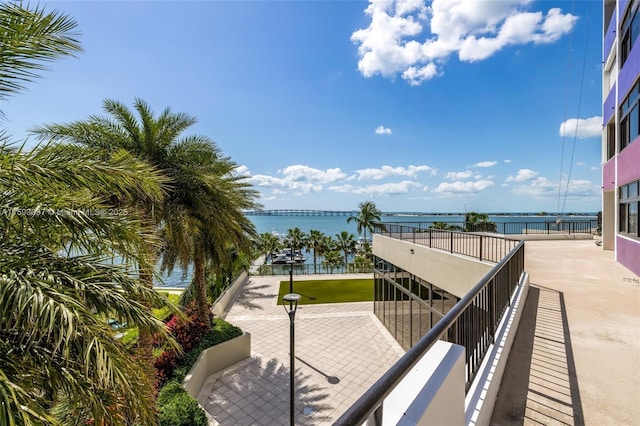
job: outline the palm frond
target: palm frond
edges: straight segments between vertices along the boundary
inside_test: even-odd
[[[37,6],[32,9],[23,6],[22,2],[2,2],[0,6],[0,39],[2,43],[0,50],[0,99],[25,89],[25,84],[39,77],[39,72],[47,69],[45,63],[53,61],[63,56],[71,56],[75,53],[81,51],[78,39],[79,34],[74,31],[77,26],[76,22],[68,16],[57,11],[47,12],[41,7]]]

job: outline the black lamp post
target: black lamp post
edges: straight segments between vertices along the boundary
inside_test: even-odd
[[[296,262],[292,257],[291,259],[286,261],[286,263],[290,265],[289,276],[290,280],[289,281],[290,286],[289,287],[289,293],[293,293],[293,271],[294,265]]]
[[[295,426],[294,414],[295,406],[295,373],[294,366],[295,354],[294,350],[295,346],[295,328],[294,324],[295,320],[295,315],[298,306],[298,302],[301,297],[299,294],[293,293],[288,293],[283,296],[283,304],[290,320],[290,426]],[[290,304],[287,311],[286,303]]]

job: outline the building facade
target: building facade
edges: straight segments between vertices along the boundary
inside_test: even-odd
[[[640,33],[640,0],[604,0],[603,69],[603,125],[602,148],[603,165],[602,172],[603,206],[602,232],[604,249],[615,250],[615,259],[636,274],[640,274],[640,227],[638,221],[640,206]]]

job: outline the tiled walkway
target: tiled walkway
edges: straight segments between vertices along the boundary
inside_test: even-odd
[[[405,352],[374,317],[372,302],[299,306],[295,323],[296,424],[303,425],[331,424]],[[198,400],[220,425],[289,425],[289,320],[284,308],[276,303],[279,282],[289,277],[250,277],[225,319],[251,333],[252,357],[208,378],[201,391]],[[319,278],[312,276],[296,276],[293,281]],[[361,277],[349,274],[350,278]]]

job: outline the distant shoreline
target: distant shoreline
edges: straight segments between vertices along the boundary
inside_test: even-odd
[[[597,216],[596,212],[591,213],[589,212],[555,213],[541,212],[533,213],[529,212],[511,213],[497,213],[494,212],[490,213],[481,213],[490,216],[528,217],[532,216],[539,217],[549,217],[564,216],[562,217],[578,216],[582,217],[587,216]],[[389,213],[382,213],[383,216],[409,217],[434,216],[465,216],[465,213],[423,213],[419,212],[413,213],[408,212],[406,213],[397,213],[391,212]]]
[[[246,211],[245,215],[274,216],[284,215],[291,216],[311,216],[315,215],[330,216],[337,216],[358,215],[357,211],[334,210],[292,209],[267,209],[259,211]],[[570,212],[562,213],[541,211],[543,212],[475,212],[492,216],[517,217],[555,217],[560,216],[567,217],[578,216],[582,217],[587,216],[597,216],[598,212]],[[390,217],[411,217],[434,216],[465,216],[466,212],[382,212],[380,215]]]

